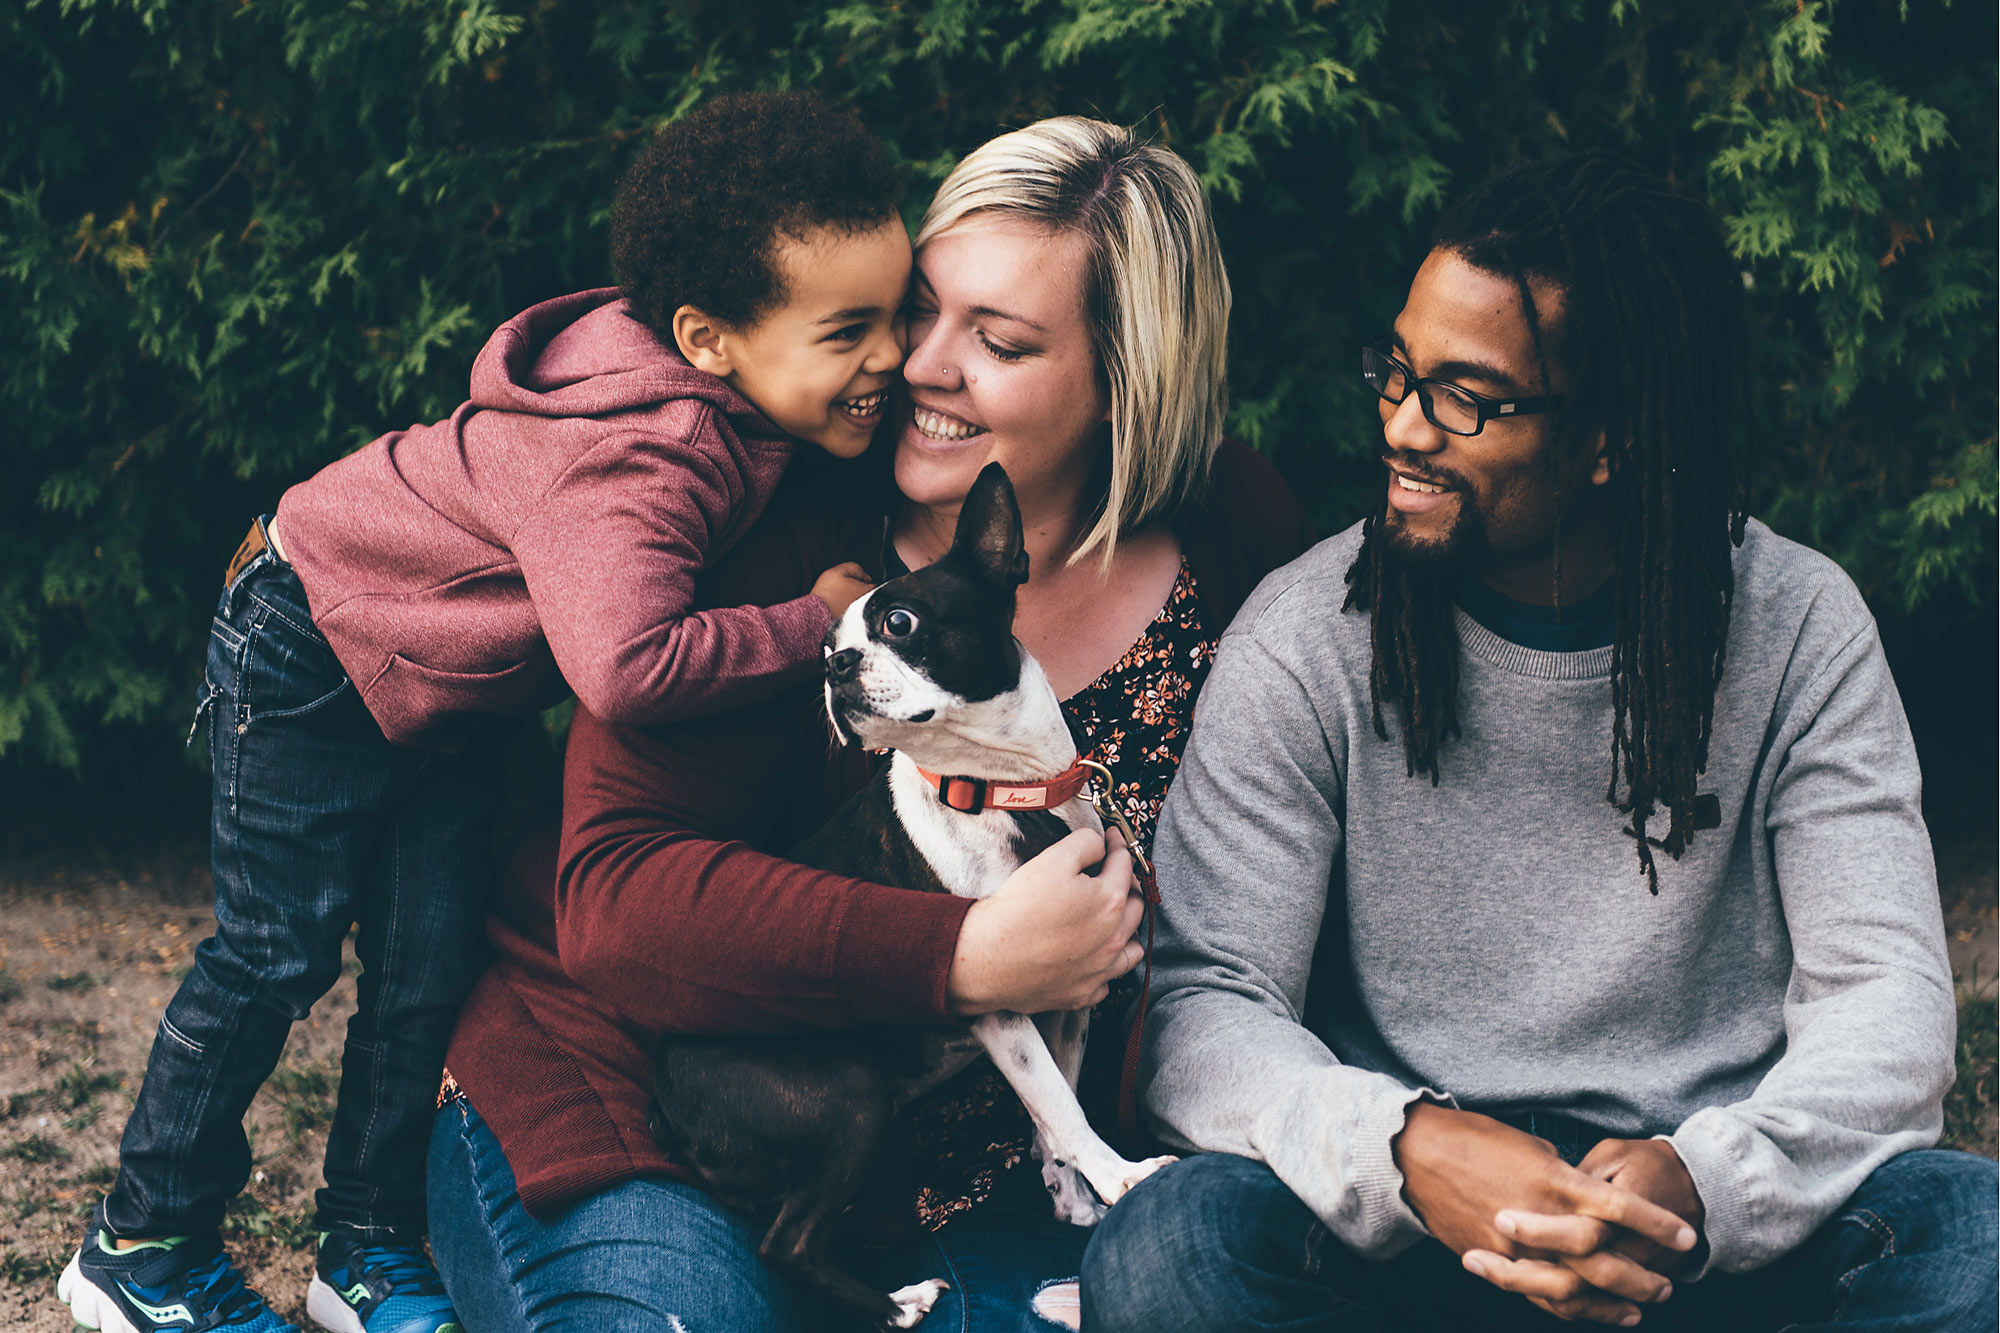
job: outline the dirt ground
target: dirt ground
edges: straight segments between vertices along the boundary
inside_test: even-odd
[[[73,1325],[54,1295],[54,1280],[77,1241],[81,1220],[114,1177],[117,1147],[162,1009],[189,965],[194,945],[212,929],[211,892],[204,849],[183,845],[143,852],[56,859],[0,855],[0,1328],[69,1333]],[[302,1326],[304,1293],[310,1274],[310,1208],[319,1173],[345,1017],[352,1007],[355,965],[350,957],[347,976],[296,1031],[276,1075],[260,1093],[249,1117],[255,1163],[254,1180],[230,1212],[228,1242],[255,1284]],[[1989,832],[1939,847],[1953,961],[1962,985],[1961,1083],[1948,1118],[1954,1144],[1995,1156],[1993,997],[1996,977],[1996,848]]]
[[[0,859],[0,1328],[68,1333],[75,1326],[54,1296],[54,1280],[76,1245],[82,1220],[115,1175],[118,1143],[163,1009],[190,965],[194,946],[213,929],[212,892],[204,848],[187,846],[100,862]],[[355,964],[350,955],[346,976],[295,1031],[277,1072],[257,1098],[249,1119],[256,1174],[228,1216],[229,1244],[256,1284],[300,1324],[311,1267],[311,1195],[317,1184],[345,1020],[353,1005]]]

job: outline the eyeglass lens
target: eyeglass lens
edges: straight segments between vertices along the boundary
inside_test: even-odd
[[[1481,423],[1477,404],[1454,386],[1436,381],[1416,381],[1416,389],[1424,415],[1434,426],[1453,433],[1470,434],[1478,430]],[[1399,404],[1407,397],[1411,381],[1404,367],[1393,358],[1374,348],[1364,348],[1362,358],[1363,378],[1379,396],[1390,402]]]

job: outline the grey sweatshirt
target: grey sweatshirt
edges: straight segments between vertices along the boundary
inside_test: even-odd
[[[1753,523],[1735,559],[1736,595],[1703,792],[1719,797],[1723,826],[1698,832],[1678,862],[1659,853],[1659,896],[1649,896],[1624,819],[1606,800],[1612,728],[1611,649],[1549,654],[1512,645],[1459,612],[1462,736],[1441,746],[1442,783],[1407,776],[1401,737],[1379,740],[1370,726],[1368,615],[1340,611],[1360,529],[1332,538],[1266,579],[1227,630],[1159,829],[1156,851],[1163,902],[1143,1083],[1148,1111],[1171,1142],[1263,1160],[1356,1252],[1383,1258],[1425,1234],[1403,1197],[1390,1145],[1419,1089],[1482,1113],[1558,1110],[1622,1137],[1668,1136],[1705,1205],[1710,1267],[1739,1272],[1767,1263],[1802,1241],[1887,1157],[1935,1143],[1954,1066],[1955,1007],[1914,749],[1871,614],[1834,563]]]

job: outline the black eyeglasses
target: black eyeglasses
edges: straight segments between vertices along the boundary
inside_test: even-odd
[[[1424,416],[1436,428],[1460,436],[1477,436],[1487,421],[1497,418],[1536,414],[1561,405],[1560,395],[1506,399],[1489,398],[1441,379],[1421,378],[1383,347],[1365,345],[1360,356],[1363,379],[1382,400],[1399,405],[1415,390]]]

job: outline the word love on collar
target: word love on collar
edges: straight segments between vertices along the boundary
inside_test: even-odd
[[[987,809],[1007,811],[1039,811],[1053,809],[1076,797],[1091,777],[1091,772],[1080,759],[1062,773],[1047,781],[1026,783],[1005,783],[962,776],[934,774],[918,766],[917,773],[937,791],[941,803],[951,809],[966,813],[977,813]]]

